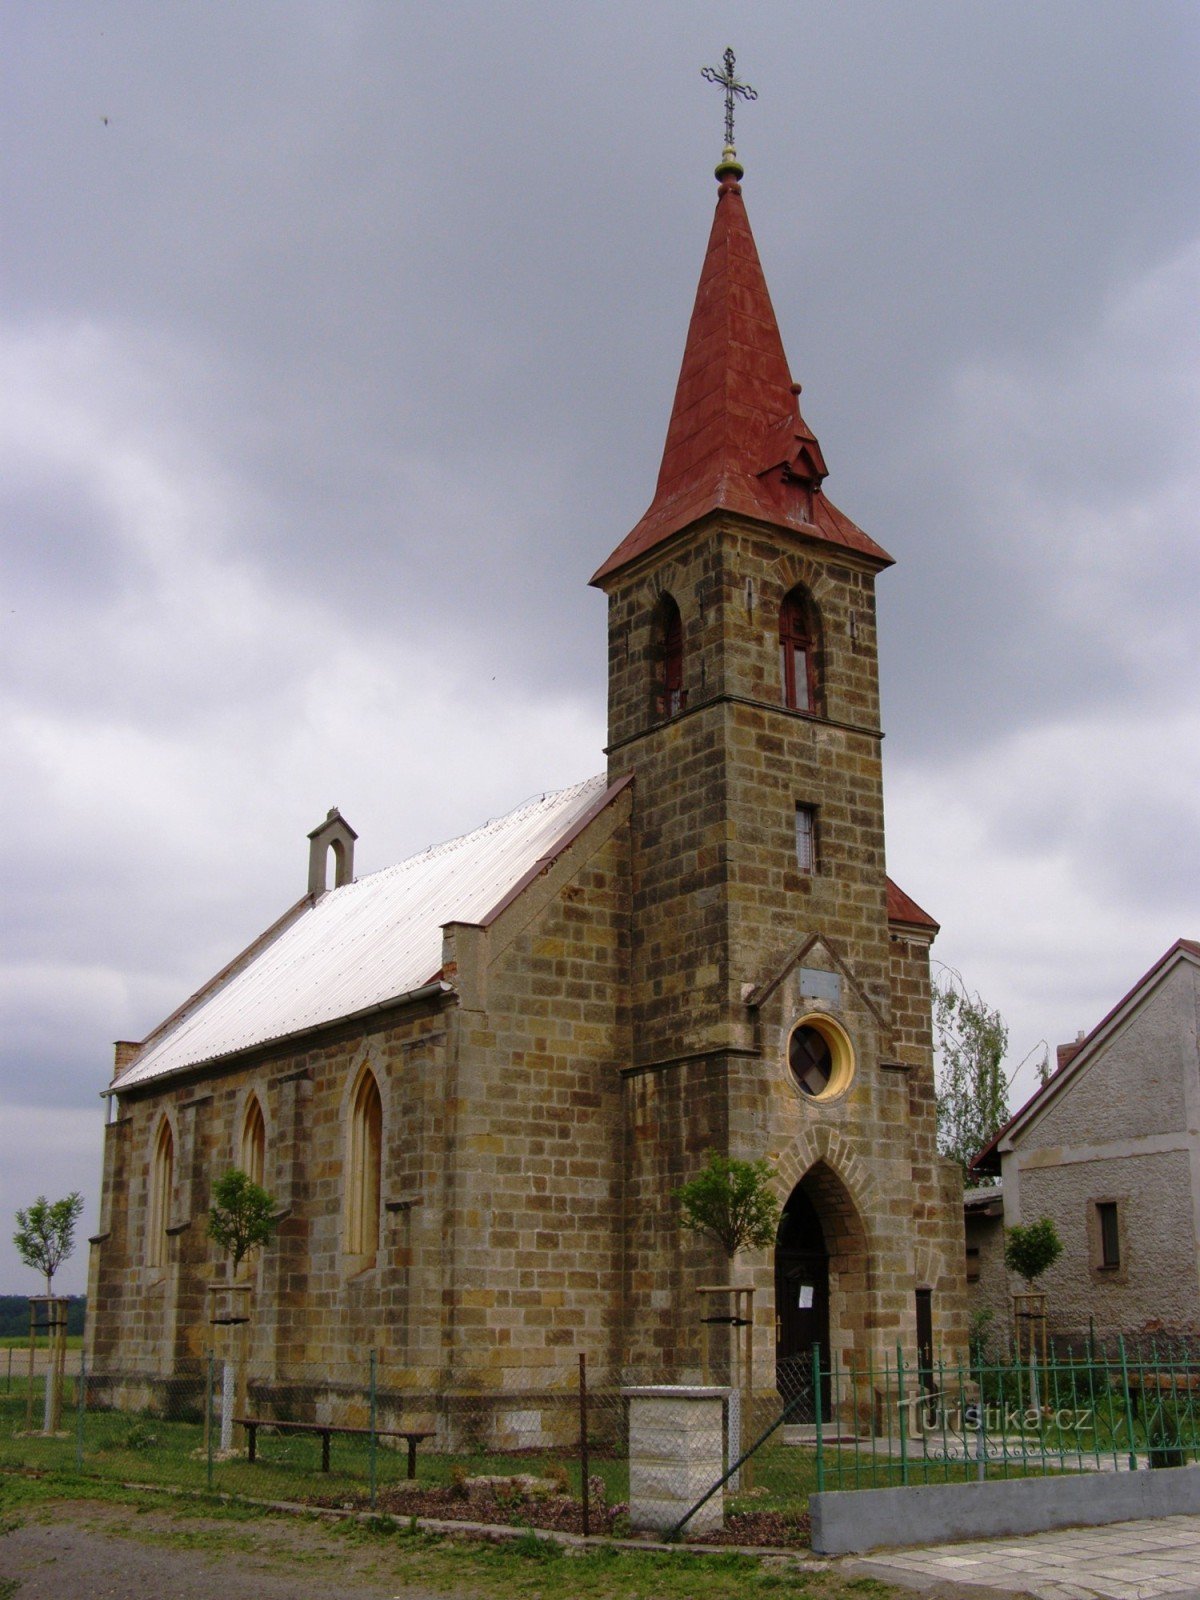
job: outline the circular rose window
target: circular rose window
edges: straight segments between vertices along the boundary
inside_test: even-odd
[[[793,1029],[788,1040],[788,1064],[799,1088],[809,1098],[824,1100],[838,1096],[850,1083],[854,1068],[853,1050],[848,1037],[840,1026],[830,1018],[821,1014],[803,1018]]]

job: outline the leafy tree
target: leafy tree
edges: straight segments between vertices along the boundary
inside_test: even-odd
[[[1006,1267],[1023,1278],[1029,1288],[1056,1261],[1063,1251],[1063,1245],[1052,1220],[1046,1215],[1036,1221],[1024,1226],[1017,1224],[1007,1229],[1004,1256]]]
[[[978,994],[969,994],[959,980],[935,985],[933,997],[933,1020],[939,1063],[937,1078],[937,1136],[939,1152],[960,1164],[966,1185],[973,1188],[985,1180],[971,1171],[970,1162],[1008,1118],[1007,1085],[1002,1064],[1008,1041],[1008,1030],[998,1011],[988,1006]]]
[[[771,1186],[771,1168],[765,1158],[752,1162],[726,1157],[709,1150],[705,1166],[692,1179],[674,1191],[679,1204],[681,1225],[687,1230],[705,1233],[717,1241],[731,1261],[740,1248],[761,1248],[775,1241],[779,1207]]]
[[[76,1190],[64,1198],[49,1204],[44,1195],[38,1197],[28,1209],[16,1211],[17,1230],[13,1236],[13,1242],[24,1264],[46,1276],[46,1295],[52,1294],[52,1279],[59,1266],[72,1254],[74,1246],[74,1228],[83,1208],[83,1198]]]
[[[235,1273],[249,1251],[268,1242],[278,1227],[276,1200],[244,1172],[235,1168],[224,1174],[214,1185],[212,1204],[209,1211],[207,1233],[231,1259]]]

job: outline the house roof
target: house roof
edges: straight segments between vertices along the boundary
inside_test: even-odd
[[[735,170],[726,165],[718,170],[719,186],[717,206],[691,318],[655,494],[646,514],[591,578],[595,584],[713,510],[728,510],[791,529],[800,537],[835,544],[863,555],[881,567],[893,559],[826,498],[820,486],[827,473],[818,441],[798,409],[799,384],[793,383]]]
[[[548,866],[629,780],[607,787],[603,774],[558,792],[541,795],[469,834],[430,848],[396,865],[317,896],[307,896],[145,1040],[138,1053],[118,1074],[112,1086],[119,1091],[403,1000],[440,982],[443,925],[452,921],[487,923],[525,884]]]
[[[965,1190],[963,1197],[964,1212],[979,1213],[986,1215],[1002,1215],[1003,1187],[999,1179],[994,1184]]]
[[[889,922],[898,923],[914,927],[924,927],[932,930],[936,933],[941,926],[909,896],[892,881],[890,877],[886,880],[887,892],[886,908]]]
[[[1157,983],[1168,967],[1180,960],[1200,961],[1200,942],[1181,938],[1176,941],[1126,993],[1093,1029],[1080,1040],[1073,1042],[1070,1051],[1059,1058],[1059,1066],[1050,1076],[1001,1127],[973,1159],[971,1167],[979,1173],[1000,1173],[1001,1143],[1020,1129],[1065,1082],[1083,1068],[1094,1047],[1104,1040],[1132,1005]]]

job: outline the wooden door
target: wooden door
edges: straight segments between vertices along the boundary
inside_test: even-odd
[[[776,1349],[776,1385],[785,1403],[801,1397],[792,1415],[794,1421],[815,1421],[816,1401],[813,1382],[813,1347],[820,1351],[822,1416],[829,1418],[829,1261],[819,1217],[809,1198],[798,1187],[789,1199],[778,1230],[775,1259]]]

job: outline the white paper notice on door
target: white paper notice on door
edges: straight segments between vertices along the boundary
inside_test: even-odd
[[[799,1289],[798,1308],[804,1310],[812,1309],[813,1305],[814,1286],[810,1285],[801,1285]]]

